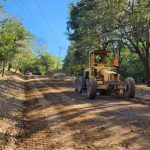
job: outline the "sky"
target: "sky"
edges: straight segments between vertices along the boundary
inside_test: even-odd
[[[48,48],[48,52],[52,54],[53,55],[58,56],[60,47],[62,48],[61,53],[61,58],[64,59],[67,52],[67,49],[69,45],[69,41],[67,40],[67,36],[65,35],[66,29],[66,24],[68,17],[68,5],[74,0],[6,0],[8,1],[4,3],[4,7],[7,12],[13,16],[14,16],[20,19],[23,23],[27,29],[29,31],[35,35],[38,40],[40,40],[45,41],[46,45]]]

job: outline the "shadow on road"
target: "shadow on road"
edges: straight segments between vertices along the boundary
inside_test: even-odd
[[[100,97],[94,100],[89,100],[85,97],[74,92],[72,88],[74,84],[70,81],[66,81],[58,79],[41,78],[39,79],[35,78],[35,79],[26,80],[25,82],[9,81],[7,88],[11,89],[15,87],[23,92],[25,84],[25,100],[16,97],[16,93],[12,94],[13,98],[3,92],[0,92],[2,97],[6,99],[1,99],[0,108],[1,112],[0,119],[9,119],[13,125],[14,122],[17,129],[18,128],[23,132],[18,132],[15,136],[20,143],[19,144],[20,149],[35,149],[39,144],[43,145],[42,149],[47,149],[51,146],[51,149],[61,149],[65,144],[70,143],[74,149],[122,149],[120,148],[129,149],[139,149],[146,150],[150,149],[150,111],[149,106],[145,106],[140,104],[135,104],[125,101],[113,98],[111,99]]]
[[[68,133],[68,128],[72,131],[76,131],[71,134],[72,139],[76,144],[77,148],[81,148],[82,146],[91,148],[100,148],[105,149],[113,147],[118,149],[122,147],[128,149],[136,148],[143,149],[149,149],[150,135],[150,111],[149,107],[124,101],[117,99],[98,98],[94,100],[88,100],[83,96],[79,95],[72,90],[72,82],[65,82],[62,80],[45,80],[43,79],[39,81],[32,80],[27,83],[27,89],[26,93],[27,97],[26,101],[24,103],[26,107],[26,115],[28,116],[24,122],[24,128],[23,139],[32,137],[34,134],[45,130],[49,133],[47,130],[51,130],[50,128],[56,127],[56,131],[59,125],[59,130],[63,130],[64,135]],[[35,96],[34,89],[38,89],[39,93],[39,99],[37,93]],[[64,138],[60,133],[59,138]],[[77,144],[77,143],[81,143],[81,147]],[[54,106],[55,111],[52,111]]]

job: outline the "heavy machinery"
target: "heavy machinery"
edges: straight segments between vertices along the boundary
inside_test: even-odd
[[[89,54],[89,68],[88,68],[84,70],[83,76],[77,76],[75,82],[75,91],[79,93],[81,93],[86,90],[87,90],[87,95],[89,99],[92,99],[96,97],[98,91],[101,94],[111,93],[120,94],[120,93],[125,97],[130,98],[134,98],[135,94],[135,82],[133,78],[129,77],[124,81],[121,81],[120,78],[120,74],[117,73],[117,68],[116,66],[112,66],[110,67],[107,62],[108,56],[108,52],[105,50],[92,50]]]

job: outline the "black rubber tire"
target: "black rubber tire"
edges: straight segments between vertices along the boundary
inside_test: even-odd
[[[87,88],[86,83],[86,78],[84,77],[82,77],[83,89],[86,89]]]
[[[75,92],[78,92],[78,83],[79,77],[77,76],[75,80]]]
[[[83,87],[83,77],[79,77],[78,80],[78,93],[82,93]]]
[[[125,96],[128,98],[134,98],[135,94],[135,80],[131,77],[129,77],[125,80],[127,84],[127,89],[125,91]]]
[[[87,95],[89,99],[94,99],[96,96],[97,87],[97,83],[95,78],[89,78],[91,79],[87,80]]]

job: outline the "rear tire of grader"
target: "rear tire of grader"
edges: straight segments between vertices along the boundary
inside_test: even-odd
[[[78,90],[78,93],[82,93],[83,85],[83,81],[82,77],[79,77],[78,80],[78,88],[77,86]]]
[[[75,80],[75,92],[78,92],[78,83],[79,77],[77,76]]]
[[[95,79],[96,78],[89,78],[91,79],[87,80],[87,95],[89,99],[94,99],[96,96],[97,87],[97,83]]]
[[[125,96],[128,98],[134,98],[135,94],[135,80],[133,78],[129,77],[125,80],[127,83],[127,89],[125,91]]]
[[[86,82],[85,78],[81,76],[82,77],[77,76],[79,77],[76,77],[75,84],[75,91],[79,93],[82,93],[83,89],[87,88],[86,87]]]
[[[84,92],[82,91],[86,89],[86,79],[85,78],[81,76],[81,77],[78,78],[78,92],[80,93]]]

